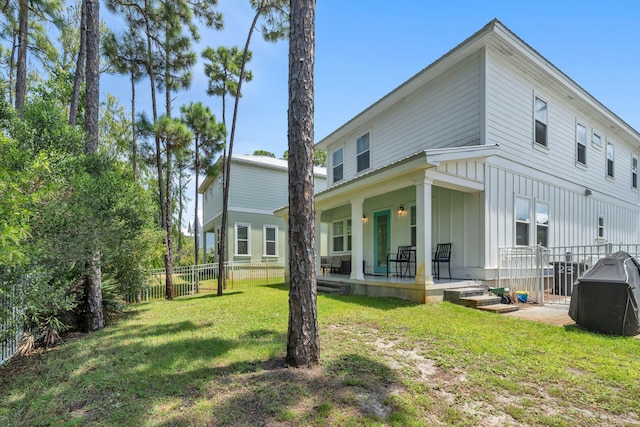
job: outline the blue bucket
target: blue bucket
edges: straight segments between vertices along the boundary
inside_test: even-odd
[[[521,303],[526,303],[528,299],[528,292],[517,292],[516,294],[518,302]]]

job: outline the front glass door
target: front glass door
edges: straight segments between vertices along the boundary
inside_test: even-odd
[[[387,255],[389,251],[390,233],[390,211],[388,210],[374,213],[374,273],[387,273]]]

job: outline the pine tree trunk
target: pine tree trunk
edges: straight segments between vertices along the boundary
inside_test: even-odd
[[[18,44],[17,66],[16,77],[16,82],[15,107],[21,117],[23,117],[23,112],[26,96],[26,86],[27,72],[26,67],[27,63],[26,59],[27,53],[27,41],[29,10],[28,0],[19,0],[19,21]]]
[[[85,308],[86,312],[84,322],[84,331],[87,332],[95,331],[104,328],[105,324],[102,307],[101,278],[100,251],[95,250],[93,254],[92,259],[85,264]]]
[[[86,34],[87,38],[86,55],[86,88],[85,111],[85,128],[86,136],[85,153],[91,155],[97,151],[99,131],[98,127],[99,111],[99,57],[100,53],[99,16],[99,0],[86,0],[87,25]],[[102,303],[100,253],[96,245],[86,266],[85,296],[86,306],[86,317],[85,326],[88,332],[103,329],[105,323],[103,314]]]
[[[195,141],[195,203],[194,226],[195,263],[196,267],[195,284],[195,292],[199,294],[199,271],[197,266],[199,265],[199,226],[198,222],[199,220],[198,215],[199,197],[198,193],[200,168],[199,165],[199,145],[198,136],[196,136]]]
[[[165,237],[166,251],[165,255],[166,287],[166,298],[170,300],[174,298],[173,273],[173,259],[172,212],[172,206],[173,200],[172,193],[173,189],[172,180],[171,151],[169,145],[169,141],[167,141],[165,149],[166,153],[166,192],[165,196],[166,200],[165,211]]]
[[[69,124],[75,127],[77,119],[78,108],[81,86],[85,76],[84,69],[86,58],[86,35],[87,27],[86,0],[83,0],[81,4],[80,42],[79,50],[77,60],[73,86],[70,104],[69,117]]]
[[[315,0],[290,0],[289,95],[288,122],[289,156],[288,160],[289,178],[289,266],[290,270],[289,317],[288,339],[286,361],[288,365],[295,367],[311,366],[319,364],[320,348],[316,304],[315,231],[313,155],[314,149],[314,80]]]

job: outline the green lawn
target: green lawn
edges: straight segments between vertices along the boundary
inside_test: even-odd
[[[126,318],[96,334],[72,336],[59,347],[14,360],[0,370],[0,426],[70,425],[149,426],[203,425],[399,425],[619,426],[640,424],[640,341],[630,338],[600,336],[571,327],[561,328],[477,311],[448,304],[416,305],[398,300],[347,296],[318,296],[322,365],[309,371],[284,368],[289,295],[284,285],[234,287],[221,296],[203,295],[131,306]]]

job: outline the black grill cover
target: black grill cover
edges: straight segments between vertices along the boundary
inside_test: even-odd
[[[577,324],[590,330],[613,335],[636,335],[640,326],[640,317],[638,312],[640,297],[640,265],[635,259],[625,252],[621,251],[600,260],[580,278],[574,284],[569,311],[569,315]]]

